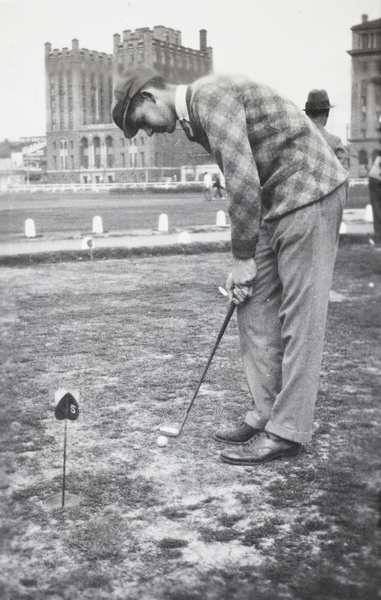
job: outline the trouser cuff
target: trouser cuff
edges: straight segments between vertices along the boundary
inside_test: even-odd
[[[260,418],[251,412],[247,412],[245,419],[245,423],[256,429],[258,429],[262,430],[266,427],[267,421],[267,420],[260,419]]]
[[[273,421],[269,420],[265,427],[266,431],[288,440],[302,444],[310,442],[312,438],[312,432],[301,432],[286,428],[278,424]]]

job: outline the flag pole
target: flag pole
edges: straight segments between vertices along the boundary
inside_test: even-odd
[[[67,421],[65,418],[64,438],[64,442],[63,463],[63,473],[62,494],[62,508],[64,508],[65,502],[65,489],[66,469],[66,455],[67,435]]]

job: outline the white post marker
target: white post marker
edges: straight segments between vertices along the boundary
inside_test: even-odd
[[[178,243],[182,243],[185,244],[190,243],[190,234],[187,232],[181,232],[178,236]]]
[[[25,236],[29,238],[33,238],[36,237],[35,225],[33,219],[30,218],[25,221]]]
[[[103,227],[102,218],[99,216],[95,216],[93,219],[93,226],[92,231],[93,233],[102,234],[103,232]]]
[[[162,214],[159,216],[158,227],[158,231],[161,232],[168,232],[169,228],[168,220],[168,216],[166,214]]]
[[[347,232],[347,226],[343,221],[340,226],[339,234],[346,234]]]
[[[371,204],[367,204],[365,210],[365,220],[370,223],[373,223],[373,212]]]
[[[217,212],[216,217],[216,225],[219,226],[226,226],[226,216],[224,211],[222,210],[221,210]]]

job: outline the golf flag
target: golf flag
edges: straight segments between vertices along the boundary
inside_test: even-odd
[[[78,418],[79,414],[79,408],[78,403],[74,396],[70,392],[66,392],[62,397],[58,403],[55,409],[55,416],[57,420],[62,420],[66,419],[74,421]]]

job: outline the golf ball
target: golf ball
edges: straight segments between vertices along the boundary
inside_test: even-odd
[[[164,447],[168,444],[168,440],[166,436],[160,435],[157,439],[157,445],[160,447]]]

